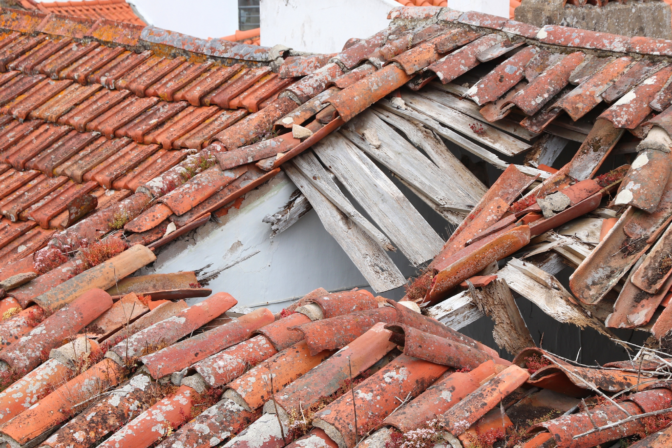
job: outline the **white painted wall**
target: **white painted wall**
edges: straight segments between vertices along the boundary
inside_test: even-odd
[[[366,38],[385,28],[388,24],[387,15],[390,10],[401,5],[394,0],[260,0],[261,26],[261,45],[266,46],[282,44],[296,50],[318,53],[332,53],[341,51],[346,41],[351,38]],[[478,11],[509,18],[509,0],[449,0],[448,4],[450,8],[462,11]]]
[[[202,38],[227,36],[235,33],[238,28],[238,0],[132,0],[130,1],[149,24],[161,28],[186,34],[192,36]]]
[[[270,238],[270,225],[261,221],[266,215],[274,213],[285,205],[296,188],[282,172],[268,183],[248,194],[239,210],[232,208],[218,223],[211,221],[197,230],[194,235],[188,235],[173,242],[158,254],[157,260],[149,269],[145,268],[139,275],[151,273],[167,273],[204,269],[199,275],[199,279],[216,271],[223,270],[206,286],[215,292],[226,291],[236,298],[241,306],[264,305],[268,302],[284,301],[286,307],[287,299],[299,297],[319,287],[332,291],[367,286],[366,281],[333,238],[327,233],[315,212],[311,210],[290,228],[273,239]],[[278,311],[283,308],[283,304],[279,303],[269,308]]]
[[[199,38],[222,37],[234,34],[238,27],[238,0],[128,0],[149,24],[161,28],[182,33]],[[38,2],[45,1],[51,2],[52,0],[37,0]],[[69,1],[67,0],[55,0],[56,1]],[[80,1],[82,0],[68,0],[70,1]]]
[[[461,11],[475,11],[482,12],[502,17],[509,18],[509,14],[510,4],[509,0],[449,0],[448,4],[450,8]]]
[[[331,53],[340,51],[347,40],[351,38],[366,38],[385,28],[389,23],[387,17],[388,11],[401,5],[393,0],[260,0],[261,26],[261,46],[268,46],[282,44],[297,50],[319,53]]]

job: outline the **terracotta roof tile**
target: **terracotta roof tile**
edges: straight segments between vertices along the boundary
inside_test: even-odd
[[[70,16],[70,20],[74,20],[71,18],[85,18],[93,22],[101,18],[121,22],[125,22],[145,26],[144,22],[136,15],[130,5],[124,0],[86,0],[84,1],[67,1],[45,2],[36,3],[34,7],[46,13],[51,13],[52,16],[57,15]]]
[[[167,31],[104,20],[92,21],[2,11],[0,25],[10,31],[0,37],[0,105],[0,210],[6,217],[0,223],[0,281],[20,273],[37,272],[38,278],[5,292],[27,310],[0,326],[11,342],[37,328],[26,316],[59,316],[59,309],[95,285],[105,289],[156,258],[149,249],[139,244],[89,270],[81,263],[88,245],[123,241],[113,251],[126,249],[125,241],[158,247],[208,221],[210,213],[225,214],[229,203],[280,171],[261,171],[283,163],[405,84],[421,90],[441,68],[444,83],[426,96],[467,95],[453,103],[472,120],[487,119],[515,134],[522,125],[537,131],[566,123],[556,119],[563,105],[575,117],[603,113],[584,144],[567,167],[555,172],[528,200],[508,207],[535,179],[510,166],[433,261],[424,297],[435,302],[486,266],[528,243],[529,238],[598,207],[603,188],[622,180],[627,167],[610,174],[607,186],[591,178],[626,128],[647,132],[652,125],[665,129],[665,114],[650,120],[650,112],[668,106],[667,66],[632,61],[628,52],[666,56],[666,41],[618,37],[551,26],[543,29],[480,13],[460,13],[434,4],[427,8],[401,8],[391,16],[408,20],[365,39],[352,39],[340,54],[299,57],[221,39],[203,40]],[[366,394],[375,391],[384,405],[362,415],[361,423],[373,430],[398,404],[383,376],[404,368],[419,381],[395,384],[397,394],[419,398],[392,416],[393,424],[416,429],[436,417],[462,441],[491,427],[500,415],[486,413],[504,400],[519,400],[513,390],[527,374],[521,368],[510,387],[472,394],[490,374],[476,380],[463,373],[438,378],[449,367],[471,367],[505,375],[491,360],[505,364],[493,350],[406,308],[357,291],[330,295],[330,302],[319,294],[304,303],[307,308],[271,323],[267,309],[172,345],[225,312],[236,300],[218,293],[199,306],[166,303],[130,325],[129,355],[117,320],[86,331],[101,338],[110,358],[78,375],[63,371],[73,388],[105,368],[119,369],[126,357],[142,356],[156,378],[174,373],[174,382],[182,381],[179,398],[162,389],[141,389],[142,372],[119,388],[119,406],[103,400],[59,430],[72,408],[60,401],[61,389],[49,394],[52,378],[42,371],[51,361],[33,371],[46,375],[36,390],[48,394],[39,403],[54,416],[35,423],[35,408],[0,430],[4,437],[27,444],[46,431],[57,430],[45,445],[96,445],[109,436],[131,447],[157,442],[161,431],[130,434],[147,423],[131,417],[131,397],[139,402],[139,412],[177,400],[183,413],[200,412],[203,389],[233,383],[224,399],[190,423],[177,411],[173,440],[198,445],[204,426],[220,444],[232,436],[224,431],[250,429],[230,440],[230,446],[250,446],[257,430],[268,436],[268,446],[285,446],[276,416],[260,414],[274,405],[260,381],[253,395],[243,396],[244,381],[264,374],[264,368],[277,369],[275,402],[282,415],[307,409],[341,389],[351,377],[370,367],[379,372],[354,389]],[[327,432],[313,428],[303,441],[314,437],[331,447],[336,441],[349,447],[356,438],[349,427],[351,405],[348,395],[328,397],[327,410],[319,415]],[[569,395],[592,394],[559,368],[548,366],[548,375],[527,382]],[[573,367],[564,367],[589,378],[604,389],[633,387],[632,373]],[[661,212],[648,220],[628,213],[616,230],[656,232],[665,220],[669,197],[663,195]],[[534,201],[561,188],[570,205],[551,217],[542,217]],[[249,327],[221,347],[210,342],[211,335],[224,335],[258,314],[265,318],[256,337]],[[444,407],[427,407],[440,391],[453,384],[466,386]],[[380,103],[397,105],[394,113],[423,115],[402,97]],[[632,282],[624,287],[615,315],[629,315],[626,297],[639,286]],[[310,129],[314,136],[302,141],[288,134],[295,123]],[[11,345],[0,352],[17,358],[35,347]],[[603,245],[612,249],[623,242],[614,230],[605,236]],[[648,151],[663,175],[666,154]],[[500,30],[527,38],[513,43],[491,31]],[[442,126],[432,129],[461,143],[464,138]],[[588,57],[574,49],[599,49],[613,53]],[[583,267],[574,275],[571,287],[580,292]],[[637,397],[628,402],[643,410],[649,403]],[[632,96],[637,100],[616,102],[609,108],[598,104]],[[177,372],[185,367],[199,373],[187,379]],[[46,359],[41,355],[28,361],[28,370]],[[93,37],[89,45],[69,41],[83,36]],[[631,267],[632,255],[619,265],[623,273]],[[262,364],[245,374],[245,362]],[[392,324],[394,334],[380,328],[382,323]],[[310,363],[290,361],[300,354]],[[401,344],[406,355],[390,351]],[[586,118],[569,125],[580,129]],[[665,183],[651,174],[648,182]],[[43,341],[54,348],[61,340]],[[467,413],[468,425],[457,425]],[[662,318],[658,330],[668,332]],[[438,379],[435,389],[421,393]],[[511,58],[504,53],[520,48]]]

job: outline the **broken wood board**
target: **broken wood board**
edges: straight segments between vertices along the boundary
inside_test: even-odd
[[[469,91],[470,87],[466,87],[455,83],[450,83],[444,84],[440,82],[434,82],[429,85],[435,88],[448,92],[461,97],[465,95]]]
[[[451,224],[458,226],[464,221],[468,215],[467,213],[460,213],[449,210],[443,209],[437,206],[435,202],[434,202],[423,193],[402,179],[398,178],[401,183],[403,184],[420,199],[424,202],[443,218]]]
[[[597,318],[589,316],[583,308],[576,304],[576,300],[562,285],[555,277],[531,264],[514,258],[502,269],[498,273],[498,278],[504,279],[510,288],[536,305],[545,313],[561,323],[571,323],[581,328],[590,327],[608,337],[618,339]]]
[[[460,112],[468,116],[513,135],[528,142],[538,135],[529,131],[516,122],[505,118],[494,122],[488,122],[480,112],[480,108],[476,103],[469,99],[464,99],[432,86],[427,86],[429,87],[418,92],[418,94],[428,99]]]
[[[458,182],[454,182],[418,150],[391,127],[371,111],[366,111],[349,122],[341,128],[340,133],[353,143],[370,157],[377,161],[423,193],[440,207],[457,212],[468,213],[473,207],[476,202],[468,194]]]
[[[372,288],[379,293],[400,287],[405,284],[405,278],[383,249],[375,242],[358,226],[345,216],[301,174],[291,161],[283,165],[283,169],[294,183],[308,199],[318,215],[328,233],[333,237],[352,261]]]
[[[413,145],[420,149],[442,170],[443,174],[453,181],[459,182],[462,187],[476,202],[486,193],[488,188],[451,152],[439,137],[432,131],[427,129],[415,120],[410,120],[390,112],[377,105],[372,110],[383,120],[403,133]]]
[[[593,218],[588,217],[576,219],[560,227],[556,232],[560,235],[574,237],[584,243],[596,245],[599,244],[599,240],[603,222],[603,218]]]
[[[294,165],[308,181],[348,218],[356,224],[386,251],[396,251],[390,240],[358,211],[354,207],[332,179],[330,175],[320,162],[312,151],[307,151],[294,159]]]
[[[526,156],[525,163],[537,167],[542,164],[550,167],[561,153],[569,142],[569,140],[555,135],[546,134],[534,143],[533,148]]]
[[[532,347],[536,345],[522,316],[513,296],[509,288],[504,280],[498,279],[478,289],[469,284],[469,291],[477,306],[483,313],[491,318],[494,322],[493,336],[496,344],[514,356],[527,347]]]
[[[439,321],[454,330],[458,330],[480,319],[484,315],[474,302],[468,291],[464,291],[456,295],[443,301],[438,304],[427,309],[427,315]]]
[[[440,123],[429,116],[418,112],[409,107],[400,108],[392,104],[390,101],[383,99],[377,103],[381,108],[401,117],[419,122],[433,131],[440,136],[455,144],[501,170],[505,170],[510,164],[501,159],[486,149],[456,132],[444,126]],[[545,179],[549,177],[549,173],[530,167],[519,165],[515,165],[519,170],[525,174],[532,176],[539,175],[541,179]]]
[[[306,197],[297,189],[290,197],[288,203],[280,210],[263,218],[262,222],[271,224],[271,239],[289,228],[294,224],[309,211],[313,208],[312,207]]]
[[[593,247],[569,236],[559,235],[553,231],[549,231],[534,239],[532,243],[545,243],[544,245],[540,245],[531,252],[526,254],[525,258],[552,250],[556,252],[566,259],[568,263],[575,268],[593,251]]]
[[[563,259],[558,253],[554,252],[549,252],[541,254],[526,259],[525,261],[534,265],[551,275],[555,275],[554,276],[564,270],[568,266],[564,264]]]
[[[341,184],[346,187],[355,199],[413,265],[417,266],[433,258],[442,249],[443,241],[440,237],[387,176],[363,153],[345,138],[338,134],[332,134],[314,146],[313,150],[329,170],[335,174]]]
[[[420,113],[430,116],[446,126],[496,151],[508,156],[513,156],[526,151],[532,147],[530,145],[522,141],[487,124],[480,122],[474,122],[474,119],[458,111],[426,98],[416,93],[403,93],[402,98],[407,105]]]
[[[587,134],[580,133],[554,124],[553,121],[544,128],[544,132],[564,139],[581,143],[585,141]]]

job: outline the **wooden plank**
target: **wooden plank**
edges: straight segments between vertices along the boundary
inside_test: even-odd
[[[444,125],[496,151],[508,156],[514,156],[530,149],[530,145],[485,123],[474,123],[472,118],[462,113],[415,93],[408,93],[404,92],[402,98],[408,106],[420,112],[431,116]]]
[[[288,203],[276,213],[270,214],[263,218],[261,222],[271,224],[271,238],[272,238],[283,232],[300,220],[312,207],[306,197],[297,190],[290,196]]]
[[[542,164],[551,167],[557,158],[569,142],[567,139],[549,134],[545,134],[533,144],[533,148],[526,156],[525,163],[535,167],[537,167]]]
[[[560,235],[574,237],[584,243],[595,245],[599,244],[599,239],[603,222],[602,218],[583,217],[574,220],[560,227],[556,232]]]
[[[576,301],[556,278],[533,265],[513,258],[503,269],[498,272],[498,278],[504,279],[510,288],[536,305],[545,313],[561,323],[571,323],[581,328],[590,327],[609,337],[615,337],[598,318],[589,315],[584,309],[571,301]]]
[[[467,291],[464,291],[435,305],[427,309],[427,315],[441,322],[454,330],[458,330],[480,319],[484,314],[480,311]]]
[[[398,178],[401,183],[402,183],[410,190],[420,199],[424,202],[443,218],[451,224],[457,226],[463,222],[466,218],[468,214],[464,213],[455,212],[450,210],[443,209],[438,206],[429,198],[421,192],[401,178]],[[449,232],[452,233],[453,229]]]
[[[484,123],[516,136],[528,142],[539,135],[531,132],[523,127],[518,123],[509,119],[504,119],[493,122],[487,122],[480,112],[480,107],[470,99],[461,98],[451,93],[435,88],[431,85],[424,89],[419,91],[418,94],[428,99],[460,112]]]
[[[366,111],[343,126],[340,132],[360,149],[396,174],[425,195],[442,208],[458,212],[469,213],[476,203],[463,189],[459,183],[453,182],[435,165],[418,150],[381,119],[372,112]]]
[[[347,217],[360,227],[369,237],[375,241],[384,249],[388,251],[396,251],[390,240],[362,215],[355,208],[341,191],[333,180],[328,172],[320,163],[315,155],[312,151],[307,151],[294,159],[294,165],[308,181]]]
[[[581,133],[551,123],[545,127],[544,131],[549,134],[572,141],[583,143],[588,135]]]
[[[401,117],[419,122],[440,136],[457,145],[499,169],[504,170],[510,165],[486,149],[448,128],[424,113],[419,112],[408,107],[401,108],[394,105],[388,100],[383,99],[377,103],[383,109]],[[520,165],[515,165],[519,170],[524,173],[531,176],[535,176],[539,174],[540,178],[544,179],[550,176],[550,174],[533,168]]]
[[[552,165],[560,154],[562,152],[569,142],[569,140],[561,137],[555,136],[551,136],[541,150],[538,160],[537,159],[538,164],[542,164],[548,166],[552,166]]]
[[[450,83],[444,84],[440,82],[434,82],[429,85],[440,90],[451,93],[458,96],[463,96],[469,91],[470,87],[466,87],[455,83]]]
[[[432,258],[442,249],[443,241],[388,177],[356,147],[340,134],[332,134],[314,146],[313,150],[328,169],[336,175],[341,184],[345,186],[355,199],[415,267]]]
[[[373,289],[379,293],[400,287],[405,283],[404,277],[385,251],[364,232],[343,214],[307,180],[293,164],[293,161],[283,165],[283,169],[294,183],[308,199],[318,215],[328,233],[333,237],[352,261]]]
[[[422,150],[442,171],[452,181],[459,182],[463,189],[470,195],[473,200],[478,201],[487,192],[488,188],[452,153],[437,135],[414,120],[410,120],[394,114],[377,105],[372,109],[381,119],[403,133],[413,145]]]
[[[509,288],[504,280],[498,279],[482,288],[477,289],[470,285],[470,295],[474,298],[479,309],[486,315],[492,318],[494,322],[493,336],[496,344],[514,356],[527,347],[532,347],[536,345],[531,335]]]

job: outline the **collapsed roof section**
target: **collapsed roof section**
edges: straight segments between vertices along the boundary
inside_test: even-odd
[[[33,302],[53,311],[44,294],[92,265],[70,255],[104,237],[111,238],[107,258],[138,242],[153,249],[206,222],[213,213],[278,173],[281,165],[317,211],[320,218],[377,292],[402,286],[405,280],[386,252],[397,248],[416,267],[435,258],[431,265],[438,272],[462,255],[490,242],[521,218],[530,225],[535,211],[558,213],[563,205],[537,205],[534,201],[571,185],[570,210],[534,225],[533,238],[588,210],[626,174],[627,166],[607,177],[592,180],[609,154],[631,152],[651,128],[646,157],[662,162],[638,164],[628,172],[615,204],[651,212],[658,208],[669,172],[663,150],[670,104],[670,42],[647,38],[630,38],[555,26],[537,27],[480,13],[460,13],[443,7],[394,9],[390,27],[367,39],[353,39],[336,55],[292,56],[288,49],[242,45],[219,39],[203,40],[155,28],[10,10],[3,11],[0,61],[2,66],[2,177],[1,279],[32,272],[40,276],[10,294],[25,306]],[[460,226],[444,249],[442,240],[375,162],[390,170],[449,222]],[[437,135],[506,172],[490,192],[453,156]],[[584,142],[569,164],[553,175],[534,167],[553,163],[568,139]],[[436,303],[465,278],[452,278],[429,302]],[[332,179],[333,175],[373,220],[362,216]],[[510,207],[537,179],[545,182],[524,200]],[[509,167],[511,158],[528,152],[527,166]],[[610,283],[585,301],[593,305],[608,292]],[[488,237],[464,247],[495,222]],[[636,254],[617,269],[622,275],[637,259]],[[593,263],[578,269],[590,278]],[[577,277],[575,291],[581,300],[585,298]],[[665,218],[646,231],[653,235]],[[502,254],[524,245],[525,237]],[[460,236],[466,225],[478,228]],[[657,294],[660,281],[647,290]],[[633,187],[646,180],[646,188]],[[54,269],[67,264],[72,270]]]
[[[636,361],[595,368],[577,365],[537,349],[511,294],[513,289],[556,319],[611,335],[607,326],[644,326],[655,320],[653,333],[665,341],[668,307],[656,316],[670,287],[667,245],[671,195],[668,127],[671,42],[609,35],[559,27],[538,28],[496,17],[441,8],[404,8],[393,11],[391,27],[367,39],[353,39],[336,55],[298,56],[286,49],[243,46],[219,40],[205,41],[162,30],[4,10],[1,17],[0,63],[2,198],[0,289],[3,293],[0,358],[0,438],[8,446],[234,446],[353,448],[357,445],[399,447],[426,435],[430,442],[472,447],[507,438],[528,447],[593,446],[631,436],[648,437],[640,446],[667,446],[671,406],[668,360],[646,349]],[[189,308],[180,298],[201,296],[194,273],[128,277],[155,259],[153,250],[207,221],[209,217],[282,169],[308,199],[324,224],[377,291],[405,283],[386,251],[397,249],[416,265],[432,261],[400,304],[357,290],[332,295],[318,289],[277,317],[264,308],[233,319],[224,315],[237,301],[220,292]],[[390,171],[457,229],[445,244],[380,167]],[[455,331],[486,313],[494,319],[497,344],[518,356],[510,364],[489,348]],[[447,149],[446,141],[504,171],[489,190]],[[641,152],[630,166],[602,168],[608,155]],[[551,168],[571,139],[582,144],[564,168]],[[569,293],[554,276],[564,262],[576,267]],[[515,255],[501,271],[494,263]],[[524,153],[525,164],[510,163]],[[591,212],[591,221],[575,221]]]

